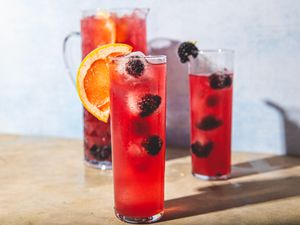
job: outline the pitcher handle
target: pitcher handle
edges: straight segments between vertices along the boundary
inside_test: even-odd
[[[71,81],[75,88],[76,88],[76,82],[74,77],[71,71],[70,60],[70,59],[67,55],[68,44],[70,39],[71,38],[77,36],[81,37],[80,36],[80,32],[71,32],[64,38],[63,43],[63,57],[65,66],[67,70],[67,73]]]

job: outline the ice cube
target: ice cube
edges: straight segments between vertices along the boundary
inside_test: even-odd
[[[130,157],[142,157],[146,154],[145,153],[141,147],[137,144],[134,143],[130,143],[128,149],[128,151],[127,152]]]
[[[142,140],[138,139],[133,142],[128,143],[127,154],[128,160],[130,160],[130,162],[129,166],[135,170],[133,171],[139,170],[137,171],[142,171],[147,170],[148,167],[149,169],[149,162],[148,153],[144,150],[140,144]]]
[[[127,101],[128,107],[131,113],[135,115],[139,113],[139,109],[137,104],[138,100],[138,95],[137,97],[136,93],[132,92],[129,92],[127,96]]]
[[[126,72],[126,64],[128,60],[126,57],[122,57],[124,58],[119,58],[117,62],[118,64],[117,63],[117,68],[116,68],[118,73],[121,74],[125,74]]]
[[[214,64],[213,64],[211,59],[210,59],[205,55],[200,50],[198,55],[197,58],[192,58],[194,57],[189,56],[189,58],[191,65],[192,71],[196,71],[198,73],[202,73],[207,74],[212,73],[217,70],[217,66]]]

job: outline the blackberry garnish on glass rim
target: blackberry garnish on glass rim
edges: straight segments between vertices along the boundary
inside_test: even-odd
[[[189,56],[193,56],[191,57],[196,58],[198,55],[199,50],[198,49],[195,45],[194,43],[190,42],[185,42],[181,43],[178,49],[178,55],[180,59],[181,63],[185,63],[189,61]]]

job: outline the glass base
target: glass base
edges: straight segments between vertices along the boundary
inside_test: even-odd
[[[115,211],[115,214],[117,218],[124,222],[135,224],[141,224],[139,223],[146,224],[147,224],[155,222],[161,219],[163,215],[163,211],[155,215],[147,217],[130,217],[122,215]]]
[[[93,160],[89,161],[86,159],[85,160],[85,165],[86,165],[93,168],[103,170],[112,170],[112,162],[106,161],[97,161]]]
[[[228,174],[217,176],[210,176],[194,173],[192,173],[193,176],[199,179],[212,181],[215,180],[226,180],[230,178],[230,174]]]

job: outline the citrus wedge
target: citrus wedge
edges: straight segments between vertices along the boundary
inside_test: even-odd
[[[128,54],[132,51],[132,47],[128,45],[124,44],[119,44],[108,44],[97,48],[91,52],[85,57],[81,63],[77,73],[76,86],[78,94],[85,109],[101,121],[106,122],[108,121],[110,110],[110,81],[108,63],[108,56],[119,56],[123,55]]]

